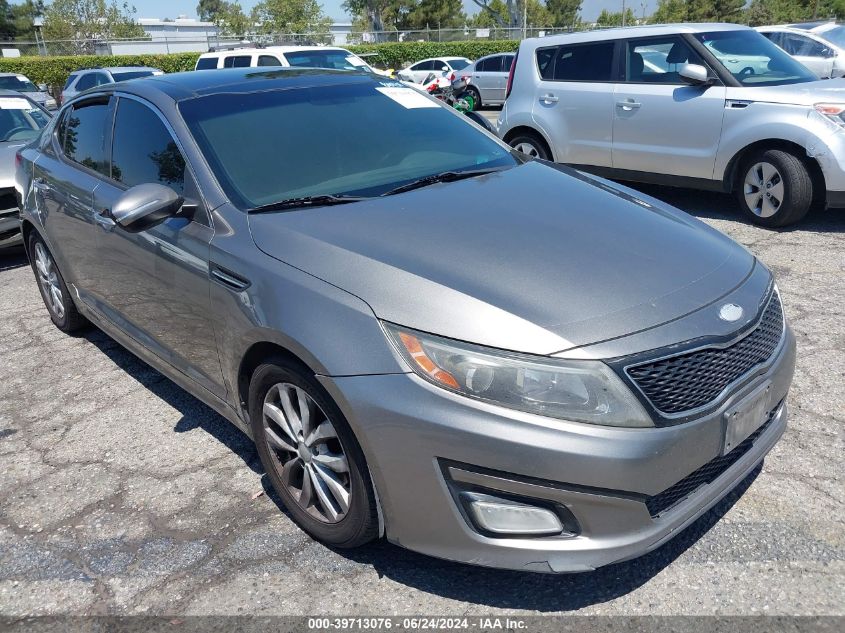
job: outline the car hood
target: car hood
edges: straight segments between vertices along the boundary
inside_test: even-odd
[[[812,106],[817,103],[845,103],[845,79],[837,78],[788,85],[776,86],[748,87],[731,87],[727,89],[727,98],[765,103],[774,103],[792,105]]]
[[[0,142],[0,189],[7,189],[15,186],[15,155],[18,150],[27,144],[27,142]]]
[[[564,168],[533,161],[507,171],[347,205],[250,215],[251,236],[262,251],[366,300],[379,318],[438,335],[520,352],[548,354],[644,330],[678,318],[720,298],[740,284],[753,268],[754,259],[744,248],[690,216],[648,198],[634,198],[626,188]]]

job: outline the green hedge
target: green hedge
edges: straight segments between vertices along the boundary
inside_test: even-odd
[[[0,72],[15,72],[25,75],[37,84],[43,83],[49,85],[54,90],[61,90],[71,72],[78,69],[108,66],[129,66],[142,65],[156,67],[168,73],[186,71],[194,68],[199,53],[175,53],[154,55],[75,56],[0,58]],[[429,57],[446,56],[460,56],[474,59],[492,53],[515,51],[518,45],[518,41],[505,40],[501,41],[427,42],[407,42],[349,46],[349,50],[356,53],[378,53],[366,58],[369,64],[382,68],[400,68],[411,62]]]

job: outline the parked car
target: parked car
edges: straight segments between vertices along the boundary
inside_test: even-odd
[[[734,192],[744,214],[754,222],[772,228],[801,221],[815,200],[830,207],[845,207],[845,134],[832,133],[845,127],[845,105],[842,80],[822,80],[755,30],[743,26],[702,24],[653,26],[579,33],[524,40],[520,45],[506,101],[498,120],[498,131],[506,142],[526,153],[620,179]]]
[[[463,70],[473,62],[465,57],[439,57],[421,60],[403,69],[396,72],[396,77],[402,80],[417,83],[422,82],[429,74],[433,72],[437,73],[442,72],[449,74]]]
[[[0,90],[9,90],[25,94],[30,99],[39,105],[49,110],[54,110],[57,106],[56,100],[49,95],[46,90],[42,90],[24,75],[15,73],[0,73]]]
[[[524,157],[450,108],[411,88],[355,71],[235,69],[188,73],[100,87],[67,103],[40,141],[23,149],[18,171],[28,252],[50,317],[59,329],[70,332],[90,321],[253,437],[268,477],[293,519],[313,537],[336,547],[355,547],[379,536],[422,553],[478,564],[534,571],[582,571],[643,554],[680,532],[754,470],[786,428],[785,400],[793,374],[795,347],[771,272],[747,250],[695,218],[632,190],[573,170]]]
[[[842,48],[826,40],[820,35],[808,30],[786,25],[779,26],[767,26],[755,28],[762,34],[812,71],[820,78],[845,77],[845,54]]]
[[[203,70],[224,68],[255,67],[307,67],[346,70],[365,70],[376,74],[388,76],[390,72],[374,69],[358,56],[343,48],[319,46],[270,46],[258,48],[252,47],[232,48],[220,51],[205,53],[199,57],[194,70]]]
[[[85,90],[98,86],[152,76],[165,74],[161,70],[151,67],[130,66],[126,67],[110,67],[78,70],[69,75],[62,93],[62,102]]]
[[[480,58],[465,68],[459,71],[459,76],[467,76],[469,84],[467,90],[473,95],[477,108],[486,105],[499,105],[504,103],[508,76],[515,55],[511,53],[495,54]]]
[[[26,94],[0,88],[0,250],[13,246],[17,246],[22,243],[18,205],[15,193],[15,156],[17,151],[40,133],[50,119],[50,114]]]

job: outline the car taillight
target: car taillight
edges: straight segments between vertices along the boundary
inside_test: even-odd
[[[507,99],[511,93],[514,75],[515,68],[518,57],[518,51],[515,55],[510,68],[508,77],[507,81],[505,98]]]
[[[449,77],[450,82],[451,81],[454,81],[456,77],[456,76],[455,72],[452,72]]]

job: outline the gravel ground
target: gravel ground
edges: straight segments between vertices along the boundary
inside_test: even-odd
[[[554,576],[487,570],[430,559],[382,542],[351,552],[334,552],[302,534],[275,502],[249,440],[223,419],[95,329],[75,338],[63,335],[50,322],[21,252],[0,256],[0,615],[73,614],[460,614],[577,612],[588,614],[845,614],[845,528],[842,431],[845,417],[845,212],[817,212],[796,229],[771,233],[736,220],[730,197],[649,187],[648,192],[690,211],[749,247],[776,273],[799,346],[798,368],[789,400],[791,416],[787,433],[759,470],[719,505],[667,545],[640,559],[583,575]]]

